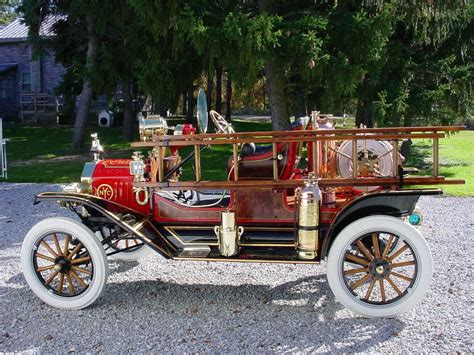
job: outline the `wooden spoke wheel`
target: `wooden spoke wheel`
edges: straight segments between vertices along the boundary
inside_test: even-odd
[[[231,134],[235,133],[235,131],[230,123],[226,121],[226,119],[221,115],[217,112],[213,110],[210,111],[210,116],[217,130],[217,133],[226,134]]]
[[[33,262],[38,278],[42,281],[44,286],[53,291],[55,294],[66,297],[78,295],[87,290],[93,278],[94,269],[89,252],[77,238],[68,234],[57,232],[52,232],[41,237],[36,243],[33,254]]]
[[[104,289],[108,272],[106,256],[102,246],[95,235],[84,225],[76,221],[65,218],[51,218],[42,221],[35,225],[28,233],[22,245],[21,258],[23,272],[28,283],[33,292],[46,303],[59,308],[74,309],[80,309],[88,306],[98,298]]]
[[[109,242],[105,244],[106,253],[117,251],[121,252],[111,255],[112,259],[128,261],[137,261],[146,257],[152,253],[152,249],[139,239],[133,237],[128,233],[116,228],[113,226],[102,226],[100,229],[101,238],[105,239],[109,239]]]
[[[344,280],[347,287],[358,298],[366,302],[376,304],[382,304],[394,302],[403,297],[411,288],[416,277],[417,267],[417,260],[409,244],[405,241],[398,242],[399,237],[392,234],[374,232],[367,236],[362,236],[352,243],[346,254],[341,266],[343,270]],[[399,244],[396,250],[391,251],[392,244]],[[366,248],[367,240],[370,240],[370,247]]]
[[[432,273],[432,261],[429,249],[423,238],[416,229],[397,218],[385,216],[372,216],[355,221],[344,229],[336,238],[331,248],[328,258],[328,281],[337,299],[348,308],[355,312],[368,317],[391,317],[405,312],[413,307],[421,298],[429,287]]]

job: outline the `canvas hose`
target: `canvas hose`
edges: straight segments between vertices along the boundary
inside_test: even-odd
[[[364,157],[364,154],[367,154],[367,158],[374,163],[374,173],[380,177],[392,175],[393,163],[393,158],[391,153],[393,149],[392,145],[388,141],[370,140],[357,140],[357,148],[358,156]],[[339,174],[344,178],[351,178],[353,173],[352,148],[352,141],[344,141],[337,150],[337,166]],[[377,189],[377,186],[373,186],[369,187],[365,187],[363,188],[370,191]]]

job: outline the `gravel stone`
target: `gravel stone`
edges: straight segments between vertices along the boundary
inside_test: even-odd
[[[20,270],[20,248],[24,236],[33,225],[44,218],[55,216],[71,216],[70,212],[54,203],[44,202],[36,206],[32,204],[35,193],[58,190],[60,185],[1,183],[0,192],[0,352],[149,352],[299,352],[474,352],[473,281],[472,268],[474,251],[472,240],[474,233],[474,198],[422,197],[419,204],[426,218],[421,230],[429,242],[435,263],[433,282],[423,301],[413,310],[398,318],[370,320],[358,317],[336,302],[326,280],[324,266],[300,265],[218,263],[168,261],[155,254],[141,262],[109,261],[110,274],[104,295],[92,306],[81,311],[62,311],[43,304],[29,289]]]

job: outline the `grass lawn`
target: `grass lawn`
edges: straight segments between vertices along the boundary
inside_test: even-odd
[[[4,138],[10,139],[7,143],[8,177],[8,182],[48,182],[61,183],[78,181],[85,162],[91,160],[91,155],[87,153],[79,155],[73,155],[70,145],[72,138],[73,128],[65,127],[16,127],[4,129]],[[129,156],[132,151],[127,143],[121,142],[121,130],[117,128],[103,129],[95,127],[87,129],[86,137],[89,137],[92,132],[98,132],[103,143],[111,154],[115,155],[122,151],[123,156]],[[86,138],[85,149],[90,147],[90,138]]]
[[[128,144],[121,139],[121,128],[103,128],[91,127],[87,129],[85,146],[86,152],[80,155],[74,155],[70,148],[73,129],[68,127],[16,127],[4,129],[4,137],[10,140],[7,144],[9,182],[41,182],[64,183],[79,181],[80,176],[84,163],[91,160],[91,155],[88,151],[90,143],[89,134],[97,131],[106,152],[105,157],[130,157],[133,151]],[[449,185],[441,186],[447,194],[459,196],[474,196],[474,131],[464,131],[450,137],[440,140],[440,174],[450,178],[466,179],[466,185]],[[219,146],[203,150],[202,157],[203,179],[225,180],[227,162],[232,153],[230,146]],[[412,147],[412,155],[405,165],[418,167],[423,174],[429,174],[431,158],[431,142],[427,140],[417,140]],[[233,124],[236,132],[270,130],[270,123],[250,123],[234,119]],[[183,179],[192,179],[193,173],[191,164],[186,164]],[[180,152],[183,157],[190,151],[189,147]],[[214,131],[212,126],[209,131]]]
[[[73,127],[16,127],[14,128],[4,128],[4,138],[9,140],[7,144],[8,172],[8,182],[25,182],[66,183],[79,181],[84,163],[91,160],[92,156],[89,152],[91,139],[89,137],[91,133],[97,132],[105,151],[104,157],[115,157],[119,158],[130,157],[135,149],[131,148],[128,143],[123,141],[121,137],[121,128],[106,128],[88,127],[84,146],[85,150],[84,154],[77,155],[72,152],[70,145],[72,139]],[[205,149],[202,154],[203,179],[210,179],[225,180],[227,159],[232,154],[231,147],[223,146],[217,146],[212,149]],[[271,126],[267,123],[250,123],[234,119],[233,126],[237,131],[254,131],[269,130]],[[192,164],[186,164],[183,179],[191,179],[193,175]],[[191,149],[187,148],[180,151],[183,158]],[[209,127],[211,133],[214,127]],[[138,132],[135,138],[138,139]]]
[[[474,196],[474,131],[463,131],[439,140],[440,154],[440,175],[450,178],[463,179],[466,181],[465,185],[436,185],[442,188],[447,195],[463,196]],[[431,174],[432,158],[431,140],[415,140],[412,149],[412,155],[405,165],[408,166],[414,166],[419,169],[421,174]]]

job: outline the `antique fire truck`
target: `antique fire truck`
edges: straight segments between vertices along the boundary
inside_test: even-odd
[[[299,118],[285,131],[236,132],[222,116],[212,110],[208,113],[217,129],[217,133],[207,133],[208,117],[205,96],[201,90],[198,96],[197,128],[189,124],[180,124],[170,128],[163,117],[151,114],[139,116],[140,140],[131,144],[138,149],[130,159],[103,159],[99,138],[94,134],[92,146],[94,160],[85,164],[79,183],[69,185],[61,192],[44,192],[36,196],[35,203],[46,201],[58,202],[78,215],[78,219],[57,217],[45,219],[34,226],[25,237],[21,252],[21,263],[26,280],[35,294],[48,305],[65,309],[81,309],[93,303],[104,290],[108,273],[108,257],[124,260],[138,260],[153,251],[166,258],[178,261],[200,261],[310,264],[326,261],[328,282],[337,300],[356,313],[368,317],[391,317],[412,309],[428,290],[432,274],[432,258],[427,244],[417,228],[423,221],[416,204],[421,195],[442,195],[441,189],[404,188],[409,185],[459,184],[464,181],[446,179],[438,174],[439,140],[447,132],[459,131],[463,127],[414,127],[335,129],[332,117],[313,111],[310,116]],[[416,169],[404,167],[399,148],[403,140],[424,138],[432,142],[433,169],[431,176],[418,176]],[[227,180],[203,179],[201,153],[223,145],[229,146],[229,155],[221,162]],[[193,179],[183,179],[182,168],[193,166]]]

